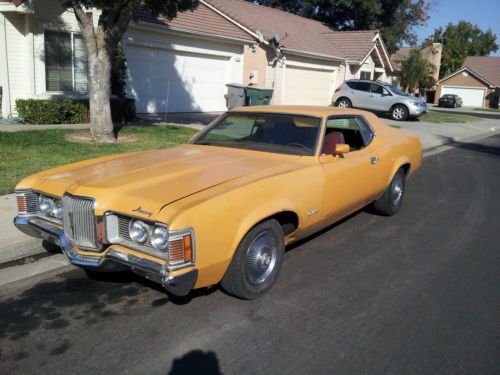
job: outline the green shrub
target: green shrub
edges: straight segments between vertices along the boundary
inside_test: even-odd
[[[16,108],[18,115],[22,118],[25,123],[32,124],[66,124],[89,123],[89,118],[88,101],[83,100],[65,99],[50,100],[28,99],[16,99]]]
[[[16,99],[16,109],[18,114],[26,124],[72,124],[87,123],[90,121],[89,116],[89,106],[88,99]],[[111,109],[113,121],[118,122],[131,121],[135,119],[135,100],[127,98],[111,98]]]

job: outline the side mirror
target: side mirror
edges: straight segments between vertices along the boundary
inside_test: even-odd
[[[350,152],[350,146],[347,144],[337,144],[335,150],[335,151],[338,155],[342,155]]]

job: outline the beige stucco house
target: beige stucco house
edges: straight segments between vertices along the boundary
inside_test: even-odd
[[[247,84],[274,89],[273,104],[302,104],[329,105],[335,89],[346,79],[361,78],[388,80],[394,70],[378,31],[352,32],[336,32],[319,22],[274,9],[239,0],[200,0],[200,6],[194,11],[180,13],[173,21],[153,17],[143,9],[137,9],[122,42],[127,61],[127,95],[135,99],[138,113],[187,112],[217,112],[226,110],[225,94],[229,83]],[[0,1],[0,86],[2,90],[2,117],[16,116],[15,101],[20,98],[85,98],[87,91],[87,65],[86,52],[74,14],[63,9],[58,0]],[[94,10],[94,18],[97,22],[99,13]]]

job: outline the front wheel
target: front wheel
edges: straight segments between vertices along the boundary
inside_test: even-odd
[[[243,239],[238,246],[221,283],[222,288],[229,294],[239,298],[248,300],[255,299],[261,296],[271,289],[277,278],[282,264],[285,250],[284,241],[284,234],[280,225],[275,219],[263,222],[254,227]]]
[[[399,121],[403,121],[407,119],[409,115],[408,109],[404,105],[398,104],[394,106],[393,106],[391,110],[391,117],[395,120]]]
[[[377,213],[386,216],[392,216],[398,212],[402,204],[405,191],[405,179],[406,175],[404,169],[400,168],[395,175],[392,180],[389,186],[386,190],[381,197],[380,197],[373,203],[373,207]]]

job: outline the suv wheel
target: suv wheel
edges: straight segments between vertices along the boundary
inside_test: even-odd
[[[404,105],[398,104],[394,106],[393,106],[391,110],[391,115],[392,119],[399,121],[403,121],[407,119],[409,114],[407,109]]]
[[[351,101],[347,98],[341,98],[337,100],[336,106],[342,108],[348,108],[352,107],[352,105]]]

